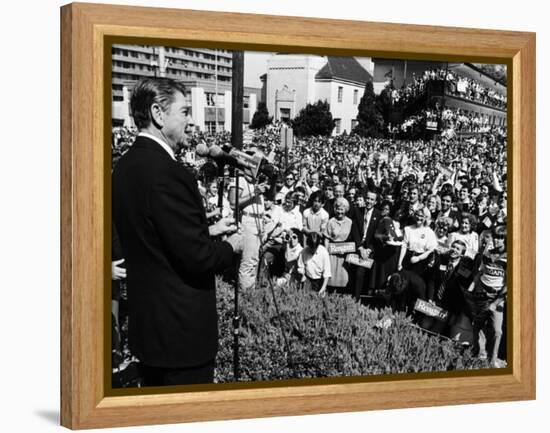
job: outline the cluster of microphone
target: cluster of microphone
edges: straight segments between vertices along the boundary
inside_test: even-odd
[[[250,154],[227,145],[220,146],[215,144],[208,145],[204,142],[200,142],[196,148],[196,154],[203,157],[208,157],[212,159],[219,165],[227,165],[239,169],[245,174],[250,176],[251,178],[256,179],[261,175],[266,176],[269,181],[273,181],[276,177],[278,173],[277,167],[262,156],[258,154]]]

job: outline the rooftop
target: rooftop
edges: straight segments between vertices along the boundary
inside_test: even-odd
[[[372,81],[372,75],[353,57],[342,57],[328,56],[326,65],[316,74],[316,79],[338,79],[352,82],[363,85],[368,81]]]

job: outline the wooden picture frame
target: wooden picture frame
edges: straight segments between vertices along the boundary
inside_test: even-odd
[[[274,416],[534,399],[535,395],[535,35],[531,33],[272,16],[75,3],[61,7],[61,94],[62,102],[61,127],[61,424],[74,429]],[[338,383],[305,385],[253,386],[200,390],[190,392],[108,396],[105,366],[105,294],[110,272],[105,265],[105,239],[109,229],[106,173],[109,159],[104,144],[105,130],[111,126],[104,114],[104,68],[111,65],[104,41],[113,36],[151,39],[151,44],[162,41],[207,42],[225,47],[269,51],[279,50],[323,52],[396,58],[498,62],[508,65],[509,107],[508,123],[509,199],[508,206],[511,260],[508,281],[512,293],[509,299],[511,334],[509,366],[501,371],[484,371],[459,375],[440,374],[379,376],[360,381],[346,380]]]

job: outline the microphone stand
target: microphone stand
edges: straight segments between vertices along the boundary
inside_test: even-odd
[[[218,188],[218,199],[217,206],[220,211],[220,218],[223,217],[223,197],[225,190],[225,164],[219,164],[218,169],[218,177],[219,181]]]
[[[239,343],[240,321],[238,302],[238,298],[239,292],[238,288],[239,284],[239,274],[237,269],[236,277],[234,280],[234,307],[233,326],[234,330],[233,333],[234,337],[233,344],[234,348],[233,353],[234,379],[238,383],[240,374],[239,369]],[[235,223],[238,229],[239,223],[239,170],[235,167],[235,210],[234,215],[235,219]]]

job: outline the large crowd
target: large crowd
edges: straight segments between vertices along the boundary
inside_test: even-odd
[[[506,95],[500,93],[491,88],[485,86],[479,82],[463,75],[451,69],[439,68],[433,68],[426,70],[420,77],[413,74],[411,83],[401,88],[396,88],[392,89],[391,94],[392,102],[397,103],[402,102],[406,103],[415,99],[425,91],[428,82],[435,81],[444,81],[446,84],[445,91],[452,95],[465,99],[500,109],[506,110],[507,100]]]
[[[502,126],[491,124],[488,116],[475,113],[466,113],[463,109],[446,107],[441,109],[425,109],[412,116],[406,118],[400,126],[401,133],[408,134],[416,127],[424,129],[430,121],[434,125],[433,129],[439,129],[442,137],[447,139],[453,138],[459,133],[475,133],[484,134],[490,137],[502,137],[506,135],[506,128]]]
[[[255,214],[260,241],[258,266],[279,284],[304,284],[318,290],[320,294],[336,292],[353,296],[360,301],[373,299],[413,313],[415,300],[422,299],[450,313],[445,324],[436,321],[427,327],[451,338],[458,338],[465,321],[473,328],[473,346],[479,351],[477,334],[483,329],[488,338],[488,356],[496,363],[502,329],[506,288],[506,218],[507,206],[506,139],[505,130],[487,131],[473,141],[454,137],[444,141],[365,139],[357,136],[317,137],[299,140],[285,153],[279,146],[279,125],[274,125],[256,133],[247,150],[262,154],[278,167],[280,174],[272,179],[270,187],[261,189],[262,205]],[[192,149],[179,156],[182,162],[194,168],[209,220],[232,216],[234,211],[229,199],[230,179],[222,183],[215,163],[196,157]],[[226,144],[230,134],[196,133],[192,139],[195,143]]]
[[[331,292],[352,296],[364,303],[386,304],[415,316],[421,326],[450,338],[462,340],[468,327],[475,351],[497,365],[506,300],[506,230],[507,210],[506,129],[485,129],[473,140],[454,136],[449,139],[415,140],[368,139],[353,135],[299,139],[286,151],[280,147],[280,125],[271,125],[255,133],[251,143],[244,145],[247,152],[260,154],[278,168],[278,174],[270,179],[249,180],[261,198],[253,208],[259,247],[256,273],[268,276],[276,285],[293,284],[317,290],[321,296]],[[220,172],[213,161],[196,156],[193,147],[177,157],[195,171],[208,217],[212,221],[235,214],[229,191],[236,186],[226,177],[229,171]],[[227,133],[213,134],[198,132],[192,137],[192,143],[227,144],[231,135]],[[414,307],[419,299],[445,313],[444,320],[417,314]],[[128,146],[125,140],[117,140],[113,154]],[[480,334],[486,336],[487,346],[480,345]],[[118,137],[133,133],[116,130]]]

